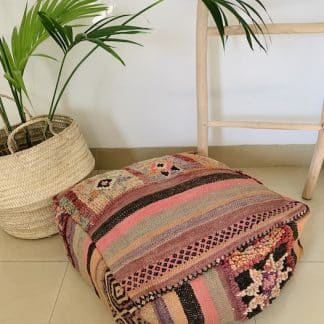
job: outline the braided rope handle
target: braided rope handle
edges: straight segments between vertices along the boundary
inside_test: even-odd
[[[44,122],[45,124],[45,128],[48,124],[49,130],[55,137],[58,134],[54,131],[52,122],[47,118],[49,117],[41,116],[40,117],[36,117],[32,118],[25,123],[22,124],[15,128],[9,135],[7,141],[8,148],[11,154],[14,154],[17,150],[18,146],[16,141],[15,139],[15,135],[20,131],[31,125],[36,124],[34,123]]]

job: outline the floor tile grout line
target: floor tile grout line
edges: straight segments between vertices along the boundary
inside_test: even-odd
[[[65,260],[0,260],[0,263],[69,263],[69,261],[67,260],[63,261]]]
[[[301,261],[298,263],[303,264],[320,264],[324,263],[324,261]]]
[[[57,302],[61,293],[62,289],[66,276],[69,266],[69,263],[67,262],[64,273],[62,280],[60,284],[56,298],[49,318],[48,324],[50,324],[57,304]]]

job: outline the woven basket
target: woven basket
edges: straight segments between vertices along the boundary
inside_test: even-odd
[[[94,169],[94,159],[75,121],[70,118],[56,115],[51,123],[44,115],[33,119],[21,125],[17,126],[9,136],[6,130],[0,130],[0,226],[8,233],[16,237],[27,239],[37,239],[50,236],[58,232],[54,219],[54,214],[52,210],[52,197],[72,186],[87,176]]]

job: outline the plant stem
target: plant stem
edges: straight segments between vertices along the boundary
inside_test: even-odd
[[[9,86],[15,102],[18,109],[18,112],[22,123],[26,122],[26,119],[22,104],[22,103],[19,98],[17,91],[10,82],[8,82]]]
[[[66,88],[74,75],[80,66],[97,50],[99,46],[95,46],[93,49],[88,52],[82,60],[78,63],[69,76],[63,86],[52,108],[51,113],[49,116],[49,119],[52,120],[54,116],[58,105],[60,100],[62,97]]]
[[[55,100],[57,92],[61,78],[63,70],[64,65],[67,57],[68,52],[66,53],[65,53],[63,58],[61,64],[57,80],[53,96],[51,103],[49,112],[48,117],[48,118],[52,119],[51,118],[53,107]]]
[[[4,72],[9,74],[10,76],[14,78],[9,60],[6,54],[6,51],[3,42],[0,37],[0,46],[2,55],[2,59],[0,61],[3,68]],[[19,98],[17,91],[18,91],[12,84],[9,80],[8,83],[15,101],[19,114],[20,117],[22,122],[26,122],[26,120],[22,104],[22,102]]]
[[[22,92],[20,89],[18,93],[19,97],[19,100],[21,107],[22,120],[24,120],[23,123],[25,123],[27,121],[26,116],[25,109],[24,111],[23,99]],[[32,147],[32,144],[30,136],[28,129],[27,127],[25,130],[25,133],[27,145],[29,148]]]
[[[5,125],[5,126],[10,133],[12,131],[12,127],[10,123],[5,109],[4,106],[1,96],[0,99],[0,114],[2,118]]]
[[[16,104],[17,106],[19,115],[22,123],[24,123],[26,122],[26,118],[23,107],[21,100],[19,98],[19,94],[15,88],[9,82],[10,88]],[[20,94],[21,96],[21,93]]]
[[[25,123],[26,121],[26,114],[24,109],[23,98],[22,92],[20,89],[19,94],[19,99],[21,110],[23,117]]]

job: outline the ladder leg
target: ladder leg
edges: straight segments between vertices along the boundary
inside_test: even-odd
[[[324,156],[324,131],[323,129],[319,131],[318,138],[315,148],[314,154],[313,157],[309,171],[307,180],[305,184],[303,194],[303,198],[308,200],[312,199],[313,195],[320,173],[323,164]]]
[[[207,45],[208,29],[208,10],[204,3],[200,0],[198,0],[197,17],[197,41],[196,45],[197,49],[197,91],[198,125],[198,154],[208,156],[208,84],[207,61],[207,51],[208,43]]]

